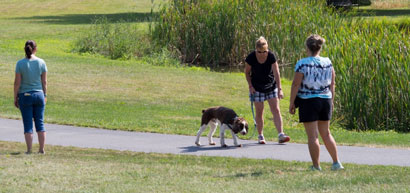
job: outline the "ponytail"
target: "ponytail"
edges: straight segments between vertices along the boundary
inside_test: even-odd
[[[325,42],[325,39],[318,35],[315,34],[310,36],[306,39],[305,43],[307,47],[313,54],[316,53],[321,50],[322,46]]]
[[[28,40],[25,44],[24,51],[25,49],[26,58],[30,59],[32,54],[33,54],[33,52],[36,48],[36,43],[32,40]]]

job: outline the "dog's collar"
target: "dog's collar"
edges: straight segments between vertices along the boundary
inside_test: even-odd
[[[227,124],[228,127],[232,130],[233,130],[232,126],[229,124]]]
[[[240,117],[237,116],[233,118],[233,123]],[[229,124],[227,124],[230,129],[233,130],[232,126],[228,123]]]

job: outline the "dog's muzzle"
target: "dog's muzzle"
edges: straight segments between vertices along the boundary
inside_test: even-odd
[[[247,133],[246,129],[243,129],[240,133],[240,134],[244,135],[248,134]]]

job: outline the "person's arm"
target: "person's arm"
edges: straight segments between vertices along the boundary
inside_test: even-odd
[[[18,99],[18,94],[21,83],[21,74],[19,73],[15,73],[14,89],[14,104],[16,108],[19,108]]]
[[[251,74],[250,76],[251,70],[251,66],[247,63],[245,63],[245,76],[248,84],[249,90],[249,91],[251,94],[255,93],[255,89],[254,89],[252,84],[251,81]]]
[[[291,90],[290,103],[289,110],[290,114],[295,114],[295,104],[294,104],[298,91],[299,88],[302,82],[304,75],[304,74],[299,72],[295,72],[294,78],[292,83]]]
[[[284,96],[283,93],[281,86],[280,75],[278,64],[279,63],[275,62],[272,65],[272,69],[274,76],[275,80],[278,90],[278,97],[279,99],[283,99]]]
[[[45,96],[45,103],[47,100],[47,72],[43,72],[41,75],[41,80],[42,84],[43,92]]]
[[[336,77],[334,69],[332,69],[332,79],[331,81],[330,90],[332,94],[332,101],[331,99],[332,103],[332,110],[333,108],[334,101],[335,95],[335,75]]]

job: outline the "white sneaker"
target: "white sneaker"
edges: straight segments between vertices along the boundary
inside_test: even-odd
[[[312,171],[322,171],[321,167],[320,166],[317,168],[312,165],[313,166],[311,166],[308,168]]]
[[[284,143],[290,141],[290,137],[285,134],[280,134],[278,137],[278,142],[280,143]]]
[[[259,135],[258,138],[258,143],[261,144],[266,144],[266,143],[265,139],[263,135]]]
[[[344,168],[340,162],[335,162],[337,163],[333,163],[331,169],[331,170],[335,171],[339,170],[343,170]]]

